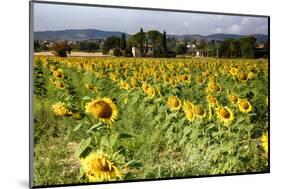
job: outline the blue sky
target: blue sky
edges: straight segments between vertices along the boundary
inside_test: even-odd
[[[268,30],[268,25],[267,18],[259,17],[235,16],[206,14],[169,12],[142,10],[120,9],[78,6],[47,4],[42,4],[36,3],[34,7],[34,31],[53,31],[69,29],[97,29],[109,31],[119,31],[131,34],[138,32],[141,26],[145,31],[155,29],[161,31],[165,30],[169,34],[196,34],[207,35],[217,33],[240,34],[246,35],[253,34],[267,34]]]

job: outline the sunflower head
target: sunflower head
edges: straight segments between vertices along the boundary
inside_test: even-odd
[[[191,122],[194,120],[195,116],[194,112],[191,108],[191,110],[186,110],[185,113],[187,120],[189,120]]]
[[[248,100],[244,99],[239,99],[237,103],[239,110],[242,112],[248,113],[249,112],[252,110],[252,106]]]
[[[142,85],[143,92],[144,91],[146,91],[148,89],[149,85],[147,84],[148,83],[144,81]]]
[[[244,82],[246,82],[248,79],[248,75],[243,71],[239,73],[238,77],[239,81]]]
[[[54,70],[53,75],[58,78],[63,78],[64,76],[64,74],[62,69],[59,69],[55,71]]]
[[[149,86],[146,91],[145,91],[147,95],[151,98],[153,98],[155,95],[155,91],[153,87]]]
[[[233,94],[232,94],[228,95],[228,97],[229,101],[235,104],[236,104],[239,99],[237,95]]]
[[[86,83],[85,86],[88,90],[95,91],[97,91],[97,89],[94,85]]]
[[[221,86],[217,83],[213,85],[213,89],[212,87],[213,92],[220,93],[221,91]]]
[[[221,86],[217,83],[215,81],[211,81],[208,83],[208,87],[207,90],[208,88],[207,93],[209,91],[219,93],[221,92]]]
[[[204,118],[206,114],[205,110],[199,105],[195,105],[197,106],[194,106],[193,110],[194,110],[195,115],[200,118]]]
[[[122,79],[119,83],[119,87],[122,89],[129,90],[130,86],[129,85],[126,81],[122,81]]]
[[[163,80],[167,82],[168,82],[170,77],[169,76],[169,75],[165,73],[163,76]]]
[[[176,96],[172,96],[168,98],[167,104],[169,108],[173,111],[174,110],[179,110],[181,106],[181,100]]]
[[[92,153],[88,155],[85,159],[80,160],[84,171],[86,176],[90,182],[92,182],[113,181],[122,178],[122,174],[120,170],[114,161],[113,161],[106,155],[102,153],[98,152],[92,152]]]
[[[263,148],[267,155],[268,153],[268,132],[267,132],[263,134],[261,138],[262,146]]]
[[[204,80],[202,76],[200,75],[199,74],[196,78],[197,85],[198,84],[203,84],[204,82]]]
[[[190,83],[191,81],[191,75],[182,75],[181,74],[180,79],[182,82]]]
[[[208,95],[207,98],[208,103],[212,106],[214,107],[215,106],[219,103],[218,102],[216,98],[217,97],[211,96],[213,95]]]
[[[253,79],[255,77],[255,73],[251,71],[248,73],[248,79]]]
[[[134,77],[132,77],[130,81],[130,84],[132,88],[133,88],[137,87],[138,83],[136,78]]]
[[[234,119],[234,115],[232,111],[227,107],[218,107],[216,111],[218,119],[226,125],[226,124],[230,124]]]
[[[88,113],[95,117],[95,118],[99,119],[104,122],[110,125],[112,124],[117,117],[118,113],[116,105],[113,103],[111,99],[107,98],[101,98],[103,99],[92,100],[92,101],[87,103],[85,107],[86,111],[86,113]]]
[[[59,81],[56,82],[56,87],[60,89],[64,89],[65,87],[64,83]]]
[[[58,102],[60,103],[53,104],[52,107],[53,112],[58,116],[67,117],[68,117],[72,115],[72,113],[67,107],[64,103]]]
[[[175,79],[171,78],[169,80],[169,84],[173,86],[177,85],[176,84],[176,83]]]
[[[230,74],[233,76],[235,76],[237,74],[238,70],[236,67],[232,67],[230,70]]]
[[[183,109],[185,112],[188,111],[193,110],[193,105],[190,101],[186,100],[185,102],[184,100]]]

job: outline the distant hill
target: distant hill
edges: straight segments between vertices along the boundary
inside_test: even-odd
[[[228,38],[238,39],[246,35],[229,34],[213,34],[205,36],[197,34],[188,34],[186,35],[170,35],[170,37],[175,37],[179,40],[186,40],[184,39],[190,40],[194,39],[199,40],[205,40],[209,41],[214,40],[223,41]],[[268,39],[268,35],[260,34],[253,34],[253,36],[255,36],[257,40],[257,42],[261,42],[269,40]]]
[[[53,41],[58,40],[63,40],[80,41],[94,39],[104,39],[111,36],[116,36],[120,37],[122,33],[123,32],[117,31],[107,31],[92,29],[79,29],[75,30],[50,31],[35,32],[34,35],[35,40],[49,40]],[[230,38],[238,39],[244,36],[243,35],[229,34],[225,34],[222,33],[218,34],[213,34],[206,36],[201,35],[197,34],[175,35],[168,35],[168,37],[174,37],[178,39],[179,40],[186,40],[184,39],[190,40],[194,39],[203,40],[208,40],[206,41],[215,40],[224,41],[225,39]],[[268,36],[263,34],[253,34],[256,38],[258,43],[259,42],[266,41],[268,38]],[[126,38],[129,38],[131,35],[125,32]]]
[[[64,40],[79,41],[93,39],[104,39],[111,36],[116,36],[121,37],[122,33],[123,32],[115,31],[105,31],[93,29],[80,29],[78,30],[69,30],[55,31],[51,31],[35,32],[34,35],[34,39],[37,40],[52,40],[50,41],[59,40]],[[125,33],[125,34],[127,38],[131,35]]]
[[[206,38],[214,40],[220,40],[222,41],[226,39],[227,38],[231,38],[238,39],[242,37],[243,37],[243,35],[227,34],[211,34],[213,35],[206,36]],[[268,39],[268,35],[260,34],[253,34],[253,36],[255,36],[257,40],[257,42],[267,41]]]

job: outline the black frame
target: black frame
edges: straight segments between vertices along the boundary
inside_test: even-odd
[[[262,174],[270,173],[270,117],[270,16],[268,15],[243,14],[237,13],[211,12],[205,11],[198,11],[175,9],[152,8],[144,7],[140,7],[109,5],[94,4],[82,3],[60,2],[46,1],[35,0],[31,0],[29,3],[29,188],[45,188],[56,187],[79,186],[105,184],[124,183],[137,182],[150,181],[173,180],[178,179],[201,178],[215,177],[230,176],[249,175]],[[191,13],[206,14],[219,15],[238,16],[257,17],[268,18],[268,102],[269,100],[268,109],[268,135],[269,139],[268,144],[268,170],[264,172],[238,173],[237,173],[210,175],[191,176],[185,177],[157,178],[155,179],[141,179],[137,180],[121,181],[113,181],[103,182],[71,184],[59,184],[39,186],[34,186],[33,180],[34,178],[34,160],[33,162],[34,154],[34,141],[33,112],[33,64],[34,48],[33,44],[34,36],[34,29],[33,25],[34,13],[33,15],[34,6],[33,8],[34,3],[43,4],[55,4],[59,5],[80,6],[92,7],[109,8],[140,10],[160,11],[167,12],[174,12]]]

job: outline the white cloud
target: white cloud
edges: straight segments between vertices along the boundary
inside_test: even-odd
[[[223,33],[223,29],[219,27],[215,29],[215,33]]]
[[[184,23],[185,27],[189,27],[190,25],[188,21],[185,21]]]
[[[237,34],[241,33],[242,29],[242,27],[241,26],[237,24],[234,24],[232,25],[226,29],[226,32],[230,34]]]
[[[241,24],[242,25],[247,25],[251,23],[251,19],[248,17],[244,17],[243,19],[242,17]]]

